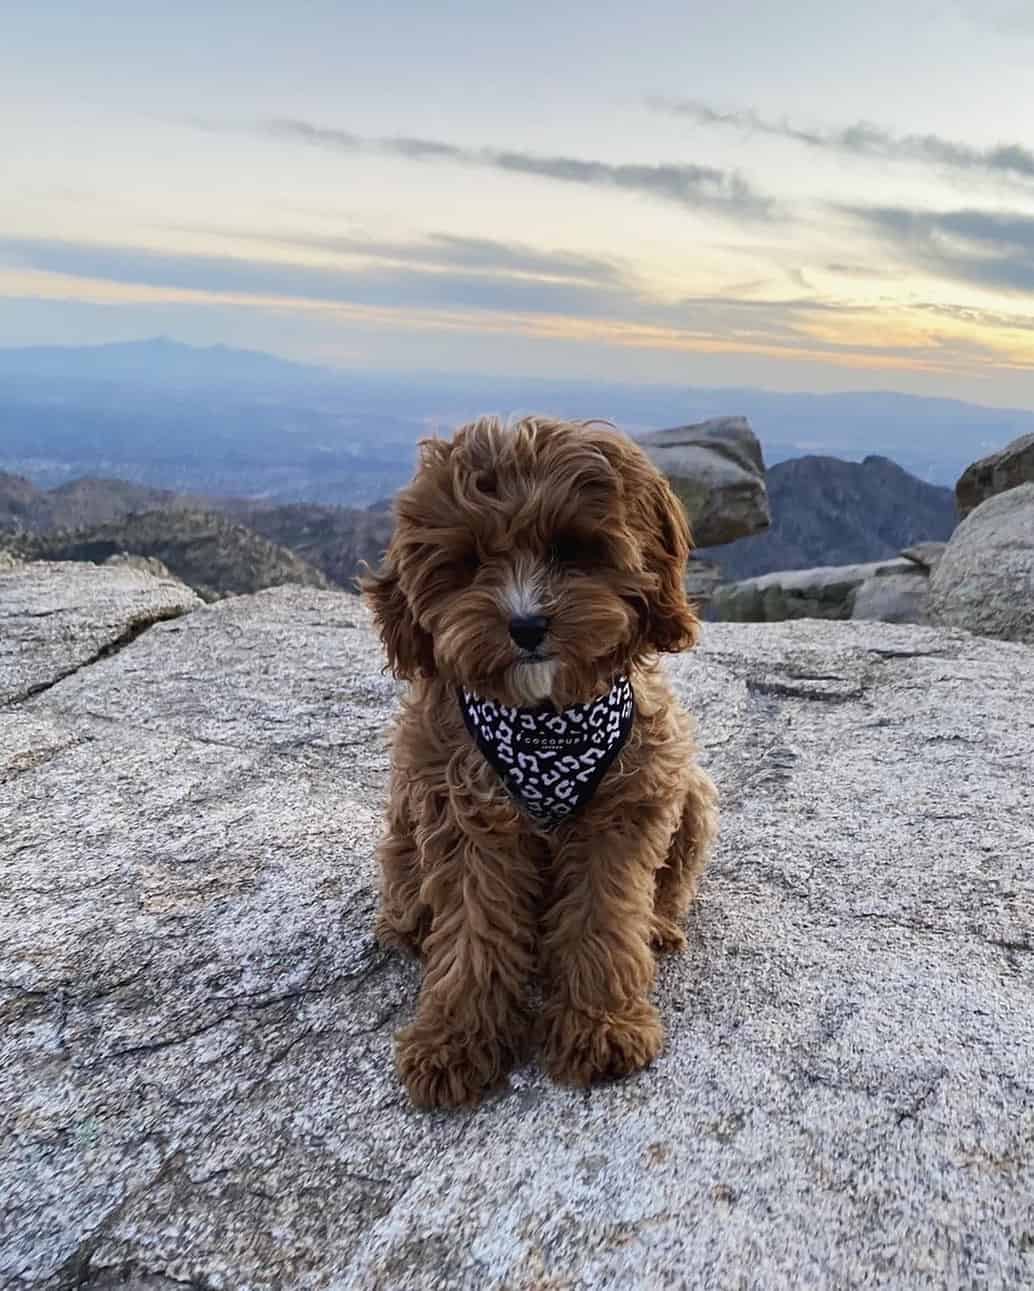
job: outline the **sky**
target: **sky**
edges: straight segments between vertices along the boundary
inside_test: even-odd
[[[190,343],[239,345],[342,368],[490,373],[801,390],[893,389],[1034,408],[1034,5],[1027,0],[724,0],[628,0],[382,2],[377,8],[324,0],[74,4],[51,0],[5,13],[0,59],[0,345],[87,344],[165,334]]]

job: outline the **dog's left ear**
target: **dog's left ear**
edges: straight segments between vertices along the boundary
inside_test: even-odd
[[[392,673],[402,680],[413,680],[419,676],[434,676],[435,667],[432,637],[419,626],[399,582],[395,555],[390,547],[381,565],[376,571],[368,570],[359,581],[360,589],[375,617]]]
[[[648,568],[658,579],[656,590],[650,595],[645,636],[657,651],[677,653],[695,646],[699,637],[699,620],[686,594],[685,579],[687,562],[692,548],[690,529],[684,509],[664,475],[651,463],[645,462],[643,471],[641,501],[642,524],[645,532],[645,555]]]

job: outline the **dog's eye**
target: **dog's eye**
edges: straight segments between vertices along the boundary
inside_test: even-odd
[[[551,547],[551,556],[554,563],[561,566],[584,568],[601,564],[604,560],[603,546],[598,540],[575,534],[560,534],[554,540]]]

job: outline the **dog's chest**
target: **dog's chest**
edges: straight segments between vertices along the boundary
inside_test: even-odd
[[[635,707],[632,686],[627,678],[621,678],[606,694],[588,703],[558,710],[548,706],[534,709],[505,706],[461,690],[458,699],[467,728],[485,757],[519,806],[540,825],[553,828],[572,817],[591,800],[609,766],[620,752],[633,726]]]

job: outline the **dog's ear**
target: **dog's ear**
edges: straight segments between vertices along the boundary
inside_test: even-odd
[[[645,634],[654,650],[674,653],[689,649],[697,643],[700,629],[699,620],[686,594],[685,579],[687,563],[693,545],[685,511],[666,478],[652,463],[644,460],[641,484],[642,525],[645,531],[645,556],[648,569],[657,579],[657,586],[650,596]]]
[[[419,626],[400,585],[393,542],[377,571],[369,570],[360,578],[360,588],[375,617],[392,673],[401,680],[413,680],[420,676],[433,676],[435,669],[432,637]]]

